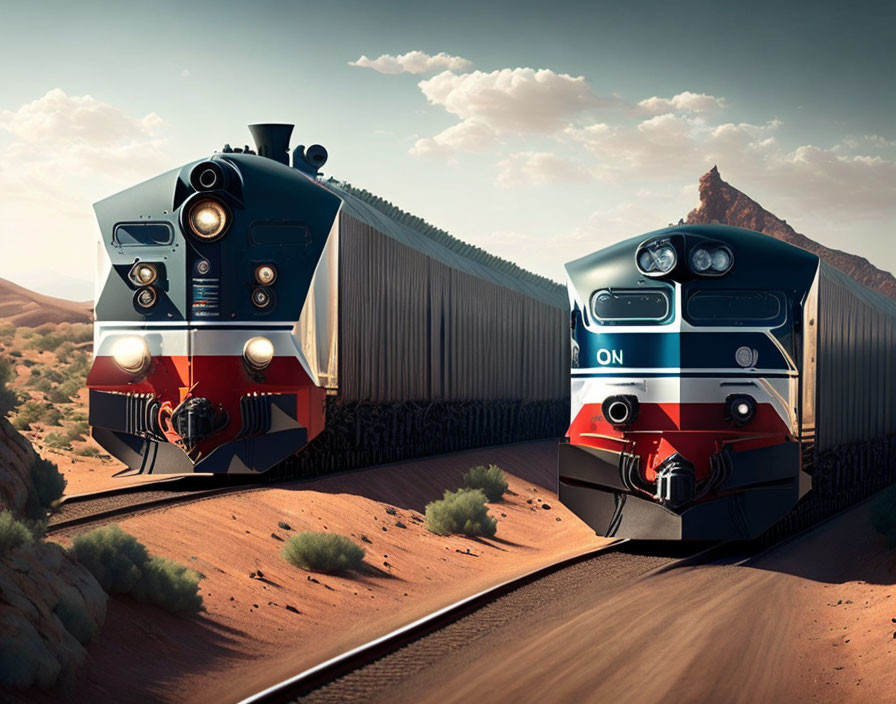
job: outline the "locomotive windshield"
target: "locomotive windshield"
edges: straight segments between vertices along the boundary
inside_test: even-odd
[[[694,325],[715,325],[770,326],[779,324],[784,321],[785,311],[782,295],[776,292],[758,291],[732,291],[700,290],[692,293],[688,299],[686,309],[686,318]]]
[[[592,313],[597,320],[603,323],[662,321],[668,317],[670,310],[670,304],[668,295],[664,290],[656,289],[649,290],[599,290],[592,297]]]

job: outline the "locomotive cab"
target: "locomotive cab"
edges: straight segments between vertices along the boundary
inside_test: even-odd
[[[755,232],[722,226],[679,226],[636,237],[568,264],[571,350],[571,421],[566,441],[559,448],[559,499],[602,535],[643,539],[744,539],[757,536],[789,512],[811,486],[810,467],[802,460],[814,434],[814,384],[801,381],[814,379],[815,313],[819,260],[815,255]]]

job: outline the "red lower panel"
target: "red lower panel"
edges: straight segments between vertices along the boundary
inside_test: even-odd
[[[646,480],[654,481],[659,464],[677,452],[694,465],[698,479],[709,476],[709,457],[728,445],[734,451],[752,449],[777,444],[791,438],[788,427],[770,404],[757,404],[755,416],[748,424],[739,427],[725,419],[725,404],[694,403],[690,404],[641,404],[638,417],[632,427],[624,431],[617,430],[604,419],[600,404],[587,404],[582,407],[571,425],[567,434],[571,443],[616,451],[625,450],[639,455]]]
[[[241,421],[239,401],[242,396],[252,393],[289,393],[297,396],[296,417],[299,423],[308,430],[309,441],[323,430],[325,417],[325,391],[314,384],[295,357],[274,357],[269,367],[253,379],[240,356],[154,357],[150,369],[143,376],[136,378],[120,369],[109,355],[96,358],[87,378],[87,387],[93,390],[128,393],[151,393],[168,409],[173,409],[188,398],[206,398],[217,408],[228,413],[230,417],[229,425],[199,445],[199,450],[206,454],[217,446],[234,439],[241,428]]]

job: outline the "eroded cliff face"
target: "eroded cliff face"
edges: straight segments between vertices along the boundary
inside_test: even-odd
[[[107,596],[93,576],[59,545],[36,539],[4,551],[0,548],[0,683],[17,690],[33,686],[48,688],[72,674],[83,662],[86,656],[84,645],[95,637],[105,618]],[[24,518],[35,502],[31,473],[35,453],[28,441],[4,419],[0,419],[0,510],[10,510],[17,517]]]
[[[824,246],[797,232],[784,221],[764,209],[756,202],[723,180],[714,166],[699,182],[700,205],[688,214],[686,222],[690,224],[724,224],[758,231],[817,254],[822,260],[842,271],[863,285],[896,300],[896,279],[893,275],[874,266],[865,258]]]
[[[0,510],[8,509],[20,516],[24,515],[29,497],[34,491],[30,473],[35,457],[35,453],[29,442],[4,418],[0,417]]]

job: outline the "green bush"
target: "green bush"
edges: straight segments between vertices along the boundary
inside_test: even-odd
[[[77,558],[94,576],[108,594],[130,594],[143,601],[154,604],[173,612],[196,611],[202,606],[202,598],[198,591],[200,574],[177,563],[158,556],[150,556],[145,546],[115,524],[95,529],[74,538],[72,549]]]
[[[16,327],[10,324],[4,324],[0,326],[0,342],[7,344],[12,342],[15,336],[16,332]]]
[[[486,497],[480,489],[460,489],[455,492],[446,490],[442,499],[427,504],[425,511],[425,525],[428,530],[439,535],[446,535],[458,533],[473,537],[481,536],[490,537],[496,535],[497,521],[490,517],[485,505]]]
[[[85,435],[89,432],[89,424],[85,421],[76,421],[66,429],[66,438],[71,441],[78,441],[83,440]]]
[[[56,432],[50,432],[44,439],[45,446],[55,449],[64,449],[69,450],[71,449],[71,445],[68,439],[63,434]]]
[[[869,507],[869,516],[872,527],[886,537],[889,547],[896,547],[896,483],[879,492],[871,501]]]
[[[18,412],[12,422],[15,427],[20,430],[26,430],[30,429],[32,423],[39,422],[49,426],[58,426],[62,418],[62,414],[53,404],[36,401],[26,401],[18,410]]]
[[[110,594],[130,593],[142,576],[142,567],[150,560],[145,546],[129,534],[125,533],[117,524],[94,529],[76,536],[73,541],[73,550],[79,562],[91,572],[106,592]]]
[[[489,502],[499,502],[509,486],[503,471],[497,466],[492,464],[487,467],[481,465],[472,467],[463,477],[464,487],[468,489],[478,489],[482,491]]]
[[[66,630],[80,642],[85,644],[93,640],[98,634],[98,628],[90,614],[86,609],[84,601],[79,596],[76,588],[72,587],[62,594],[53,609],[54,614],[59,618]]]
[[[86,445],[76,450],[75,453],[76,454],[83,457],[98,457],[102,454],[98,449],[90,445]]]
[[[54,463],[36,456],[30,471],[31,477],[40,507],[49,507],[63,495],[67,481],[60,473]]]
[[[51,351],[56,350],[66,340],[62,335],[54,333],[38,334],[28,343],[28,347],[35,349],[40,352]]]
[[[137,599],[158,605],[171,612],[197,612],[202,605],[202,597],[199,593],[199,582],[201,578],[199,573],[178,563],[159,556],[153,556],[142,568],[143,573],[131,593]]]
[[[282,557],[293,565],[306,570],[325,572],[344,571],[358,568],[363,561],[365,550],[346,537],[335,534],[306,531],[291,537],[285,544],[282,550]]]
[[[5,510],[0,513],[0,556],[21,545],[31,542],[33,538],[32,534],[25,523],[16,519],[15,515],[11,511]]]

